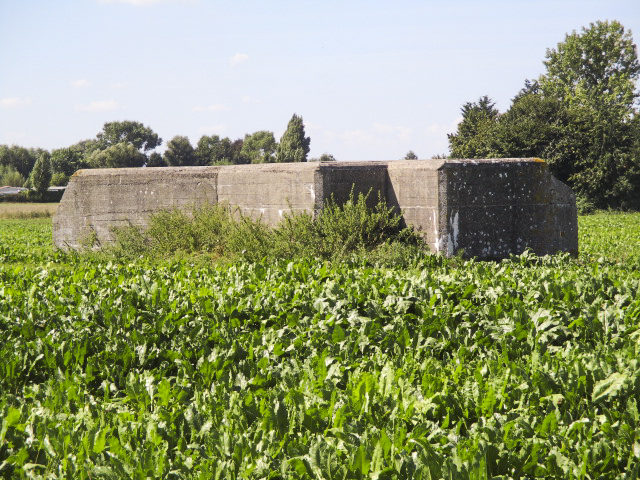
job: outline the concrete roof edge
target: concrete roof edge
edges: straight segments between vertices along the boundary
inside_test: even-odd
[[[435,159],[413,160],[394,160],[384,161],[380,160],[366,161],[345,161],[285,163],[275,163],[232,165],[202,166],[156,167],[108,168],[78,170],[73,176],[88,176],[109,174],[110,175],[123,175],[154,171],[179,174],[200,173],[212,173],[218,171],[232,171],[238,169],[251,169],[259,171],[285,170],[310,170],[332,168],[385,168],[391,166],[405,167],[410,166],[433,169],[438,169],[448,165],[497,164],[503,163],[507,164],[518,163],[546,163],[542,160],[537,158],[498,158],[494,159]]]

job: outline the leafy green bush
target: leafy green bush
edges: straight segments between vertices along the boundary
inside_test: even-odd
[[[112,251],[121,256],[138,256],[145,253],[164,256],[179,253],[204,253],[217,257],[240,257],[252,260],[264,258],[292,258],[306,256],[325,258],[335,258],[359,252],[369,252],[382,245],[396,244],[417,250],[421,244],[420,236],[402,225],[402,219],[381,197],[374,208],[367,208],[367,195],[360,194],[356,200],[352,192],[349,199],[343,206],[330,199],[320,214],[315,218],[309,213],[288,212],[276,227],[271,228],[226,205],[202,205],[188,212],[175,209],[161,211],[152,215],[146,230],[133,226],[115,229],[114,234],[116,241]]]
[[[594,213],[596,210],[594,203],[584,196],[578,195],[576,198],[576,202],[577,210],[579,215],[588,215]]]
[[[372,209],[367,207],[367,195],[359,194],[356,201],[352,192],[348,201],[342,205],[336,203],[332,198],[327,202],[315,223],[317,235],[322,241],[322,250],[326,256],[334,253],[340,255],[360,250],[370,250],[388,241],[412,244],[416,244],[420,239],[409,229],[402,227],[402,217],[394,212],[394,207],[387,207],[385,200],[378,194],[378,204]]]

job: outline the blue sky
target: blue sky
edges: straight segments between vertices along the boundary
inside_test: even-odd
[[[597,20],[618,20],[640,40],[640,3],[636,0],[537,1],[533,0],[361,1],[260,0],[0,0],[0,143],[55,149],[95,136],[109,120],[137,120],[149,126],[167,142],[175,135],[187,135],[195,146],[200,136],[216,134],[234,139],[259,130],[272,130],[278,140],[294,112],[302,116],[311,142],[311,157],[331,152],[338,160],[386,160],[402,158],[410,148],[422,158],[448,152],[447,133],[454,133],[462,104],[488,94],[503,112],[525,81],[543,74],[546,48],[553,48],[569,33]]]

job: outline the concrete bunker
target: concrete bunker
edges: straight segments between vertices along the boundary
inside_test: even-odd
[[[152,213],[167,208],[190,208],[195,204],[224,202],[237,207],[245,214],[252,215],[273,226],[288,210],[318,212],[331,195],[339,202],[346,201],[353,187],[355,193],[373,191],[372,198],[377,198],[377,193],[402,212],[405,222],[419,231],[432,251],[451,256],[463,249],[465,256],[484,258],[504,258],[530,249],[538,255],[578,251],[577,213],[574,195],[570,188],[551,175],[547,163],[537,159],[443,160],[372,162],[337,162],[196,167],[138,168],[81,170],[72,177],[53,220],[55,245],[62,249],[78,249],[91,234],[103,245],[112,241],[111,228],[129,224],[144,226]]]

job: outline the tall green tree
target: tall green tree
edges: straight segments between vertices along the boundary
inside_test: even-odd
[[[97,139],[85,139],[74,144],[68,147],[68,152],[65,152],[52,158],[52,165],[54,169],[54,173],[62,173],[69,176],[79,169],[88,168],[94,168],[90,161],[91,155],[98,151],[106,149],[105,145]]]
[[[195,154],[197,158],[197,165],[205,166],[218,164],[225,158],[226,150],[224,143],[219,135],[202,135],[200,138],[195,149]]]
[[[628,118],[634,113],[634,104],[639,95],[636,89],[636,84],[640,71],[636,46],[633,41],[632,34],[616,21],[596,21],[579,33],[575,31],[566,35],[564,41],[559,43],[555,49],[548,49],[544,63],[547,71],[540,78],[541,89],[546,94],[562,99],[569,106],[588,107],[606,114],[622,116]]]
[[[452,158],[476,158],[491,157],[496,155],[496,150],[493,136],[499,115],[499,111],[495,107],[495,103],[486,95],[481,97],[477,102],[467,102],[461,107],[462,121],[458,124],[456,133],[448,135],[449,146]]]
[[[463,118],[456,133],[449,135],[451,156],[472,158],[489,157],[540,157],[546,160],[557,177],[570,184],[578,196],[600,207],[640,208],[640,119],[637,107],[638,101],[637,81],[640,76],[640,65],[631,34],[618,21],[593,23],[579,33],[573,32],[554,48],[547,51],[545,63],[546,72],[533,82],[526,82],[525,87],[514,99],[508,111],[500,115],[489,100],[464,104]]]
[[[161,154],[157,152],[152,152],[149,156],[149,157],[146,164],[147,167],[165,167],[168,165],[167,164],[162,154]]]
[[[302,117],[294,114],[289,122],[286,130],[281,138],[276,151],[276,162],[282,163],[289,162],[306,162],[308,154],[310,150],[310,137],[305,137],[305,130]]]
[[[242,154],[242,150],[244,141],[242,138],[238,138],[238,139],[231,141],[229,147],[229,157],[232,164],[245,164],[250,163],[250,159]]]
[[[195,154],[197,158],[197,165],[224,165],[250,163],[250,159],[242,155],[243,139],[238,139],[233,141],[228,137],[221,138],[217,135],[208,136],[204,134],[199,140],[195,150]]]
[[[25,178],[13,167],[9,165],[0,165],[0,186],[7,186],[22,187],[25,182]]]
[[[254,133],[245,135],[243,142],[241,153],[242,157],[247,159],[249,163],[270,163],[275,161],[275,153],[277,148],[277,144],[273,132],[265,130],[261,130]]]
[[[68,177],[80,169],[89,167],[88,163],[85,159],[85,153],[82,149],[75,146],[57,149],[52,151],[51,156],[51,160],[53,172],[62,174]]]
[[[44,151],[37,151],[33,149],[27,149],[23,147],[15,145],[0,145],[0,165],[9,166],[13,167],[17,171],[25,178],[29,177],[38,157]]]
[[[538,79],[543,96],[557,99],[565,105],[572,122],[566,127],[566,133],[574,142],[574,150],[578,155],[560,155],[550,161],[552,168],[559,173],[569,172],[568,180],[579,195],[590,200],[598,207],[629,207],[640,208],[640,158],[637,154],[640,134],[637,106],[637,81],[640,76],[640,65],[632,35],[617,21],[597,21],[578,33],[574,31],[554,48],[547,51],[545,65],[547,72]]]
[[[545,159],[552,167],[555,175],[564,182],[568,183],[583,155],[581,146],[588,144],[589,127],[576,111],[570,109],[561,99],[545,94],[540,90],[539,83],[527,81],[524,87],[513,100],[509,110],[500,116],[493,134],[493,143],[497,157],[536,157]]]
[[[163,140],[149,127],[144,126],[141,122],[125,120],[127,121],[120,121],[108,122],[104,124],[102,132],[97,134],[97,139],[103,144],[104,148],[116,145],[120,143],[129,143],[139,150],[145,153],[161,145]]]
[[[194,166],[198,164],[198,159],[188,137],[184,136],[174,136],[167,144],[167,149],[164,154],[164,158],[168,166]]]
[[[142,167],[148,158],[131,144],[123,142],[109,147],[103,150],[96,150],[88,156],[87,161],[91,168],[121,168]]]
[[[48,153],[42,153],[36,161],[30,176],[31,184],[35,191],[42,195],[46,192],[49,187],[52,175],[50,156]]]

